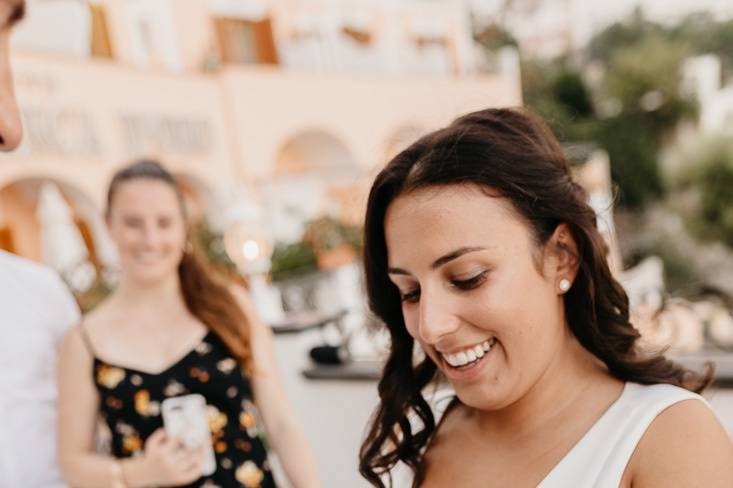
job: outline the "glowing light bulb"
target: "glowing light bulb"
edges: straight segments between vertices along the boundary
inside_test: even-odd
[[[242,252],[245,259],[250,261],[254,261],[259,257],[260,253],[260,248],[257,242],[251,239],[246,241],[242,244]]]

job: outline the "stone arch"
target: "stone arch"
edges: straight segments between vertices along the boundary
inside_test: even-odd
[[[353,153],[339,137],[327,131],[319,129],[308,129],[295,134],[287,139],[281,144],[276,157],[272,176],[277,179],[306,176],[315,176],[327,181],[356,178],[362,173]]]
[[[112,265],[116,260],[116,253],[107,233],[101,209],[96,206],[93,199],[77,186],[55,177],[41,176],[18,178],[4,185],[0,190],[0,247],[37,261],[43,262],[41,226],[37,213],[39,198],[42,186],[47,182],[54,183],[59,190],[63,199],[71,211],[73,220],[82,236],[92,262],[99,265]]]
[[[308,129],[296,133],[284,141],[280,146],[274,162],[271,181],[262,188],[263,202],[275,228],[274,233],[285,241],[296,239],[306,222],[322,214],[328,214],[349,220],[362,200],[355,197],[355,186],[363,186],[361,181],[364,172],[353,152],[341,138],[331,132],[319,129]]]

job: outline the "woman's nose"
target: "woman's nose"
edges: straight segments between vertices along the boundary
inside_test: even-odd
[[[441,338],[454,332],[459,326],[460,320],[453,308],[449,297],[445,297],[442,292],[426,293],[423,291],[420,298],[419,321],[419,327],[418,331],[420,336],[423,341],[429,344],[436,344]]]
[[[0,151],[10,151],[16,148],[21,142],[23,130],[20,116],[16,100],[12,83],[12,76],[8,68],[4,70],[0,69]]]

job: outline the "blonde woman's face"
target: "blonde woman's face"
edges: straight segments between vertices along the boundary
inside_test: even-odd
[[[150,178],[138,178],[121,183],[116,189],[109,211],[108,222],[110,233],[118,248],[123,278],[142,284],[153,284],[167,279],[176,273],[185,248],[186,236],[186,227],[178,199],[174,190],[168,183]]]
[[[549,267],[545,270],[541,251],[533,241],[529,228],[517,215],[505,199],[489,196],[479,188],[467,185],[423,189],[400,196],[389,207],[385,220],[389,275],[402,296],[402,312],[407,329],[451,383],[462,403],[477,408],[490,410],[503,408],[518,400],[530,390],[557,359],[570,336],[564,319],[563,301],[557,287],[558,278]]]

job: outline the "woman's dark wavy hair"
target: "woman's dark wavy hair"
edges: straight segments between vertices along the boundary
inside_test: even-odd
[[[688,370],[658,354],[641,351],[638,342],[640,334],[630,322],[627,295],[611,273],[607,261],[607,247],[596,227],[596,214],[587,202],[587,194],[572,178],[570,167],[558,142],[543,122],[523,109],[487,109],[462,116],[446,127],[423,137],[392,159],[376,178],[369,196],[366,215],[364,263],[370,309],[388,326],[391,337],[391,349],[378,386],[380,402],[360,451],[360,472],[373,486],[384,487],[383,477],[398,461],[407,464],[415,474],[414,486],[419,486],[424,476],[423,451],[436,429],[434,417],[422,391],[436,376],[436,366],[428,356],[418,364],[413,363],[414,341],[405,328],[398,290],[389,279],[384,224],[386,210],[398,196],[426,187],[466,184],[478,185],[507,199],[528,225],[538,246],[545,244],[559,224],[565,222],[577,243],[579,271],[571,288],[563,297],[569,327],[581,344],[606,365],[610,374],[621,380],[648,384],[667,383],[700,392],[712,382],[713,372],[709,365],[703,375]],[[420,420],[417,427],[409,418],[413,416]]]

